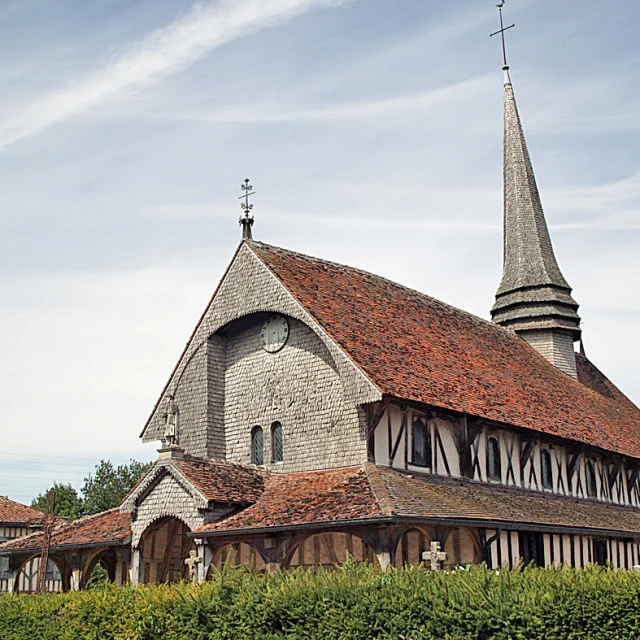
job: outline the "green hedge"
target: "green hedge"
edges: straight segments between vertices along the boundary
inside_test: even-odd
[[[265,639],[288,638],[355,639],[388,638],[396,640],[491,639],[553,640],[584,639],[640,639],[640,572],[591,567],[585,570],[530,568],[498,571],[479,566],[452,572],[430,572],[420,567],[382,571],[371,567],[347,565],[336,571],[264,574],[238,569],[218,573],[211,582],[196,587],[185,583],[173,586],[119,588],[111,586],[78,593],[0,596],[0,640],[104,640],[115,639],[146,640]]]

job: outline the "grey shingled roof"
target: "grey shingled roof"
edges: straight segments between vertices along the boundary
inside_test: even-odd
[[[578,336],[580,319],[577,313],[578,305],[571,295],[571,289],[560,271],[553,249],[516,103],[512,85],[507,70],[504,89],[504,259],[502,280],[496,295],[496,302],[492,310],[493,319],[496,323],[515,329],[527,329],[560,327],[570,329]]]

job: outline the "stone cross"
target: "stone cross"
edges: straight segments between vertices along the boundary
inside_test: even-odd
[[[191,550],[189,553],[189,557],[185,559],[184,563],[188,566],[190,578],[192,583],[195,584],[197,583],[197,565],[203,561],[199,558],[196,550]]]
[[[440,542],[436,541],[431,541],[430,550],[423,552],[422,556],[424,561],[429,561],[431,570],[440,570],[442,567],[442,563],[446,561],[448,557],[447,553],[440,550],[441,548]]]

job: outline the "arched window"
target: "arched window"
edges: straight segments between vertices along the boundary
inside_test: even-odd
[[[550,452],[544,448],[541,452],[541,470],[542,484],[544,488],[548,489],[552,489],[553,487],[552,468]]]
[[[256,426],[252,429],[251,436],[251,463],[257,465],[262,465],[264,462],[264,442],[263,431],[260,426]]]
[[[494,437],[490,437],[487,442],[487,477],[492,480],[501,481],[501,469],[500,448],[498,440]]]
[[[412,464],[431,468],[432,453],[430,432],[426,423],[420,419],[413,421],[412,432],[412,457],[411,462]]]
[[[586,484],[586,492],[589,497],[597,497],[597,492],[596,477],[594,467],[592,462],[587,462],[585,466]]]
[[[271,427],[272,460],[273,463],[283,462],[283,435],[281,423],[275,422]]]

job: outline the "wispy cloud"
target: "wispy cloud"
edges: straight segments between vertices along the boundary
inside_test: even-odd
[[[136,45],[104,66],[70,86],[43,98],[23,109],[13,117],[9,117],[0,128],[0,149],[32,135],[54,124],[65,120],[119,94],[151,85],[199,60],[213,50],[233,40],[253,34],[263,29],[280,25],[296,16],[313,9],[340,5],[348,0],[220,0],[219,2],[197,3],[190,10],[167,25],[154,31]]]
[[[640,231],[640,209],[638,205],[640,201],[640,171],[623,179],[598,185],[578,189],[554,190],[549,191],[547,198],[553,208],[562,212],[566,222],[553,226],[557,229],[594,229],[616,231]]]
[[[494,83],[494,74],[485,74],[434,89],[389,99],[348,102],[322,106],[299,108],[282,105],[267,107],[256,106],[252,107],[238,107],[192,113],[141,112],[140,115],[146,117],[152,116],[180,120],[197,120],[215,122],[229,122],[236,123],[247,122],[258,123],[304,121],[332,121],[377,118],[412,113],[438,106],[462,101],[484,91]]]

